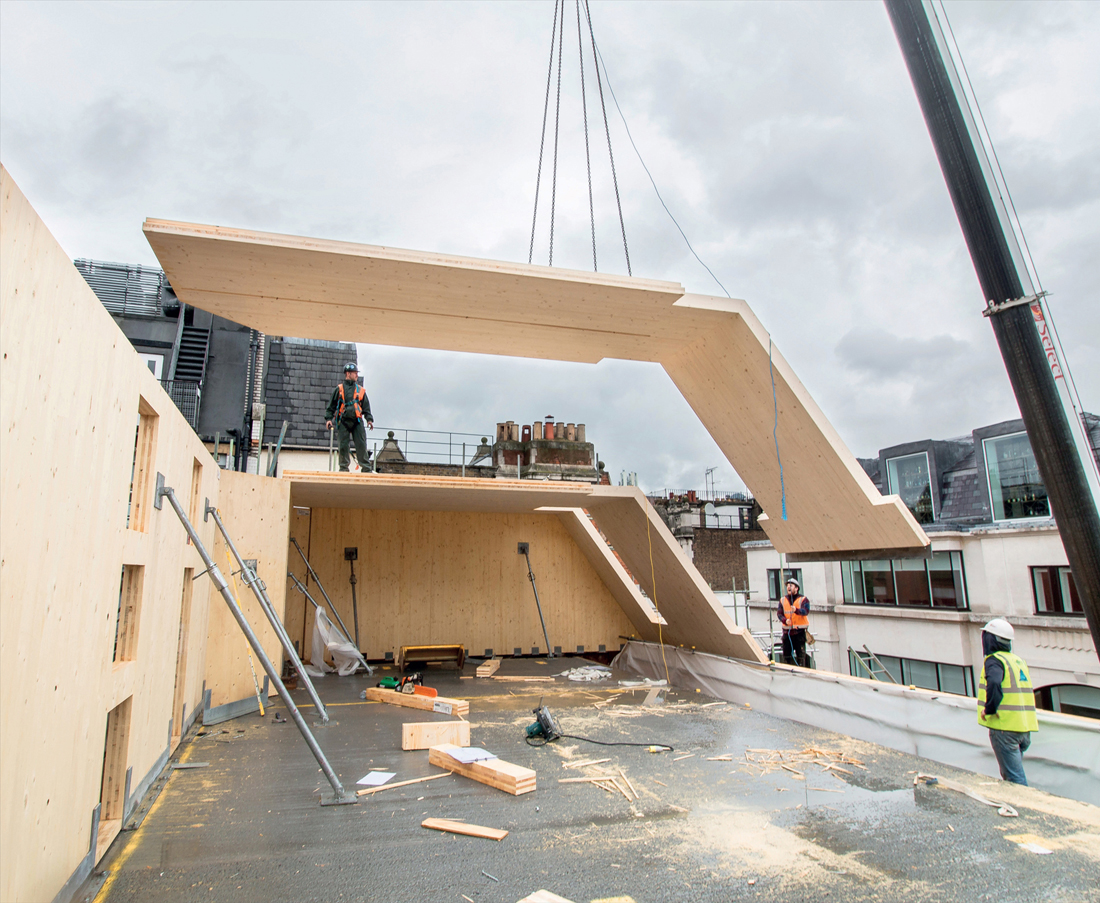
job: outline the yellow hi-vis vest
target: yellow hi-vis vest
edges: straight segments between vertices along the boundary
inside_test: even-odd
[[[977,698],[978,721],[982,726],[993,729],[1017,732],[1033,732],[1038,730],[1037,718],[1035,712],[1034,695],[1026,663],[1012,652],[994,652],[991,657],[995,657],[1004,665],[1005,676],[1002,682],[1003,698],[994,716],[986,716],[984,710],[987,694],[985,667],[983,663]]]

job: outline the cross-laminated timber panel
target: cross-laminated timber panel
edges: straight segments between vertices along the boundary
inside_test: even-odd
[[[96,862],[92,815],[103,800],[113,829],[160,771],[184,717],[190,718],[201,702],[210,581],[196,581],[188,597],[185,585],[204,568],[173,512],[152,508],[156,474],[162,473],[187,509],[194,499],[217,498],[220,472],[208,452],[8,174],[0,169],[0,563],[0,901],[68,899]],[[196,525],[203,542],[212,542],[213,524],[201,523]]]
[[[351,626],[349,570],[342,559],[344,546],[359,545],[357,572],[361,623],[369,623],[376,636],[363,644],[382,642],[372,656],[402,643],[459,641],[445,631],[497,637],[473,646],[510,651],[513,646],[543,645],[534,604],[515,605],[515,598],[528,599],[527,570],[514,542],[531,538],[531,554],[552,644],[569,647],[560,637],[601,635],[600,642],[614,649],[622,631],[752,661],[766,660],[748,632],[733,623],[639,489],[550,482],[287,472],[282,476],[291,482],[291,505],[310,509],[310,558],[346,623]],[[657,616],[642,598],[631,574],[653,599],[653,584],[666,625],[658,632]],[[506,638],[525,630],[531,641],[507,644]],[[408,511],[446,517],[409,519]],[[617,606],[619,620],[610,619],[607,608]],[[587,567],[578,569],[578,556],[587,560]],[[590,511],[598,532],[581,509]],[[477,514],[499,516],[478,521]],[[592,641],[573,640],[590,648]]]
[[[150,219],[143,230],[181,300],[271,334],[595,363],[606,357],[661,363],[764,509],[769,537],[778,550],[801,555],[886,557],[924,552],[930,542],[904,505],[895,497],[882,498],[806,391],[745,302],[685,294],[679,284]],[[787,515],[784,519],[774,429],[782,458]]]

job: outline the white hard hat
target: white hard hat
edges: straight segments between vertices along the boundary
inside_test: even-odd
[[[995,618],[983,626],[982,631],[1010,641],[1014,639],[1014,629],[1008,621],[1002,618]]]
[[[789,576],[786,581],[786,584],[794,584],[795,586],[800,588],[800,584],[798,580],[792,576]]]

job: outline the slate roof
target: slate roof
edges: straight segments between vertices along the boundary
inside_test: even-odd
[[[939,477],[939,492],[935,522],[924,526],[925,531],[966,529],[971,526],[992,523],[988,482],[983,468],[979,466],[974,435],[970,434],[946,440],[926,440],[880,450],[878,457],[856,459],[879,490],[885,494],[885,482],[882,471],[886,458],[922,451],[928,453],[934,471]],[[1094,457],[1100,465],[1100,416],[1085,412],[1083,416]],[[1023,420],[1014,420],[979,428],[976,432],[984,434],[991,430],[1002,432],[1023,430]]]
[[[276,338],[269,345],[265,398],[267,410],[263,443],[277,442],[283,419],[289,421],[283,448],[305,448],[328,449],[329,439],[325,427],[324,412],[333,391],[341,380],[344,363],[358,360],[355,344],[290,338]]]

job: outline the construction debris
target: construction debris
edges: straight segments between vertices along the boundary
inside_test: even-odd
[[[834,753],[814,747],[807,747],[800,751],[751,748],[747,748],[744,754],[744,762],[751,774],[754,768],[760,768],[759,776],[764,776],[779,770],[784,770],[794,775],[797,780],[805,780],[806,765],[818,765],[824,772],[835,771],[851,775],[851,771],[841,767],[838,762],[865,770],[865,765],[859,760],[844,754]]]
[[[536,790],[536,771],[494,758],[465,763],[455,756],[462,748],[449,744],[443,744],[429,749],[429,763],[516,796]]]
[[[450,772],[432,775],[384,785],[365,789],[357,791],[357,796],[362,796],[413,784],[429,781],[448,776]]]
[[[592,765],[602,764],[610,761],[610,758],[601,758],[603,759],[585,760],[578,762],[573,762],[563,763],[563,767],[569,769],[586,767]]]
[[[428,828],[440,831],[477,837],[499,841],[504,839],[508,834],[507,830],[498,829],[475,825],[462,822],[439,818],[428,818],[421,822],[422,827]]]
[[[584,682],[588,682],[599,681],[607,679],[611,676],[611,669],[607,667],[599,665],[586,665],[588,666],[579,667],[560,672],[559,676],[565,677],[571,681]]]
[[[998,814],[1004,817],[1018,817],[1018,812],[1010,805],[1004,802],[990,799],[972,790],[959,782],[926,774],[918,773],[914,779],[914,785],[921,784],[940,786],[963,794],[983,804],[997,808]]]

